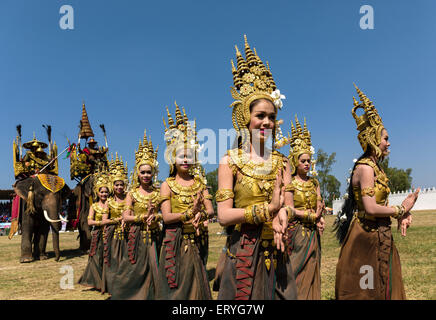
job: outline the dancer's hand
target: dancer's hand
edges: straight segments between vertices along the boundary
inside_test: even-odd
[[[402,203],[405,209],[405,212],[409,212],[413,207],[417,200],[419,192],[420,192],[420,188],[419,188],[414,191],[415,192],[410,193]]]
[[[273,218],[272,225],[273,230],[274,234],[274,241],[276,245],[277,249],[284,253],[285,250],[285,242],[283,242],[287,239],[286,234],[286,230],[288,223],[288,219],[287,212],[285,208],[281,208],[276,216]]]
[[[412,216],[409,212],[405,214],[404,214],[402,218],[398,220],[398,225],[397,229],[401,231],[401,235],[404,237],[406,236],[407,228],[411,225],[412,221]]]
[[[325,221],[323,217],[321,216],[319,220],[316,224],[318,230],[320,235],[322,235],[325,229]]]
[[[193,214],[195,215],[199,212],[200,212],[203,206],[204,196],[203,198],[203,193],[202,191],[198,191],[194,199],[194,196],[191,196],[193,200]]]
[[[284,200],[284,187],[282,187],[283,183],[282,172],[280,169],[279,172],[276,178],[274,185],[271,202],[269,203],[268,208],[270,214],[274,214],[283,206]]]

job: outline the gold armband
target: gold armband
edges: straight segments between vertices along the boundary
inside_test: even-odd
[[[136,216],[134,219],[134,222],[139,223],[143,221],[143,217],[145,217],[141,214],[140,216]]]
[[[232,189],[219,189],[216,193],[215,197],[216,201],[217,202],[221,202],[229,199],[233,199],[234,198],[234,194]]]
[[[361,193],[362,197],[366,196],[373,197],[375,195],[375,191],[374,187],[366,187],[361,190]]]

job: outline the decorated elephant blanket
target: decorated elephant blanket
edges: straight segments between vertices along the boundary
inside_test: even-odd
[[[64,187],[65,183],[64,179],[60,177],[55,175],[45,174],[38,174],[37,176],[42,185],[43,186],[50,191],[54,193],[55,193],[59,191]]]

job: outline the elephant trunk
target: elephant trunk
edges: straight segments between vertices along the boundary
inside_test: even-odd
[[[29,188],[28,195],[27,194],[26,208],[25,212],[26,214],[30,213],[32,214],[37,211],[36,210],[34,204],[34,198],[35,196],[34,191],[32,183]]]

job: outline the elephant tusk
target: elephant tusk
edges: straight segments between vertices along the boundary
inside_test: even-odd
[[[64,216],[60,215],[59,216],[61,221],[68,223],[68,219],[62,217]]]
[[[44,216],[47,221],[52,223],[56,222],[60,222],[62,220],[53,220],[49,218],[46,210],[44,210]]]

